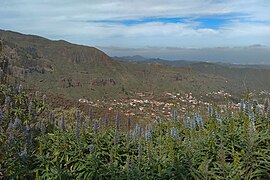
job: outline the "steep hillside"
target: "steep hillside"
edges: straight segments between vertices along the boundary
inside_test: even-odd
[[[217,91],[222,89],[236,95],[240,95],[249,91],[270,90],[270,82],[267,77],[270,77],[270,71],[269,69],[234,67],[217,64],[201,63],[181,61],[180,64],[176,61],[172,63],[164,63],[164,60],[148,60],[139,62],[129,61],[113,60],[103,52],[93,47],[82,46],[69,43],[65,41],[52,41],[41,37],[0,30],[0,39],[2,39],[4,44],[4,54],[9,61],[9,74],[24,82],[27,87],[34,87],[62,96],[75,99],[82,98],[95,99],[125,97],[131,97],[137,92],[149,92],[158,97],[166,92],[180,92],[178,93],[193,92],[195,95],[200,96],[212,91]]]
[[[269,81],[270,74],[270,70],[268,67],[259,69],[255,65],[255,68],[250,67],[248,66],[244,68],[240,66],[241,67],[234,67],[223,65],[213,64],[200,62],[202,63],[196,63],[191,65],[191,67],[194,71],[199,72],[205,74],[216,76],[220,76],[226,78],[229,82],[227,83],[231,84],[231,88],[233,92],[238,93],[250,91],[250,92],[263,90],[270,90],[270,79]]]
[[[116,61],[114,61],[104,53],[96,48],[76,45],[63,41],[51,41],[41,37],[29,35],[24,35],[8,31],[0,31],[0,37],[4,43],[4,54],[8,57],[10,64],[10,71],[12,75],[24,80],[37,87],[66,95],[72,97],[80,97],[89,94],[90,91],[94,96],[98,96],[104,87],[108,87],[113,91],[130,79],[127,71],[121,64]]]

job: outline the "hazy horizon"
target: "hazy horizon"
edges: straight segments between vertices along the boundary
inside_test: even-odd
[[[158,58],[166,60],[170,60],[174,61],[177,60],[196,61],[215,62],[219,62],[237,64],[270,64],[270,47],[264,46],[255,46],[240,47],[227,47],[205,48],[189,48],[167,47],[161,47],[135,48],[130,48],[108,47],[97,47],[112,57],[115,56],[121,57],[126,56],[134,56],[138,55],[147,58]]]

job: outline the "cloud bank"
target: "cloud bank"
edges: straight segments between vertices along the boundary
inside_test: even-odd
[[[160,47],[158,48],[171,47],[194,48],[200,49],[220,47],[230,47],[241,46],[245,47],[255,44],[259,44],[270,46],[270,2],[266,0],[157,0],[132,1],[120,0],[57,0],[2,0],[0,8],[0,28],[8,30],[18,31],[23,33],[40,35],[52,39],[64,39],[75,43],[93,46],[106,47],[135,48]],[[168,49],[165,53],[171,52]]]

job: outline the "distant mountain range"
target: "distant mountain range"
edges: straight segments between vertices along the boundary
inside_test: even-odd
[[[184,66],[191,65],[202,62],[202,61],[181,60],[168,60],[157,58],[148,58],[138,55],[134,55],[136,56],[125,56],[119,57],[117,56],[111,57],[115,60],[125,62],[131,62],[144,63],[157,64],[170,65],[168,66],[179,67]],[[217,62],[213,64],[217,64],[229,67],[242,68],[247,68],[264,69],[270,69],[270,65],[254,64],[236,64],[220,62]],[[212,62],[211,62],[212,64],[214,63]]]
[[[14,32],[0,30],[0,38],[4,43],[4,54],[9,61],[9,71],[10,77],[15,77],[23,82],[26,86],[33,87],[69,98],[73,98],[77,99],[83,97],[93,99],[107,99],[121,97],[126,98],[130,98],[137,92],[149,92],[158,97],[166,92],[192,92],[196,95],[204,95],[208,92],[215,91],[222,89],[233,94],[237,95],[251,91],[270,90],[270,69],[266,66],[250,66],[190,61],[168,61],[161,59],[149,59],[141,56],[123,57],[110,57],[103,52],[96,48],[78,45],[63,41],[52,41],[38,36],[26,35]]]
[[[178,60],[166,60],[158,58],[148,58],[138,55],[134,55],[136,56],[130,56],[116,57],[118,56],[111,57],[115,60],[127,62],[147,63],[152,64],[160,64],[172,66],[177,67],[190,65],[199,62],[197,61]]]

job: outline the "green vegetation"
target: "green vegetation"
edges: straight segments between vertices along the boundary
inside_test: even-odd
[[[31,88],[36,88],[71,99],[87,98],[92,100],[128,97],[132,97],[135,92],[153,92],[154,95],[160,96],[166,92],[186,93],[191,92],[198,97],[213,91],[223,90],[235,96],[240,96],[244,93],[253,92],[260,92],[264,90],[268,90],[270,86],[270,82],[266,77],[270,77],[270,69],[241,67],[239,68],[231,66],[207,63],[198,63],[184,64],[174,67],[162,64],[157,64],[122,62],[113,60],[103,52],[95,48],[77,45],[62,41],[51,41],[41,37],[21,34],[13,32],[0,30],[0,37],[4,43],[3,51],[10,63],[9,71],[11,75],[18,78]]]
[[[196,64],[191,67],[170,67],[162,65],[154,65],[122,63],[113,61],[102,52],[94,48],[73,45],[62,41],[53,42],[36,36],[26,36],[10,32],[0,31],[0,37],[4,39],[4,59],[9,60],[10,66],[8,71],[6,64],[1,64],[1,70],[0,99],[0,179],[173,179],[270,179],[270,122],[269,101],[265,102],[263,109],[248,97],[242,101],[239,110],[233,109],[227,99],[225,112],[221,110],[219,106],[209,105],[209,110],[197,108],[204,112],[186,112],[186,118],[179,118],[176,107],[172,110],[172,116],[168,119],[149,120],[140,124],[129,118],[125,121],[118,112],[115,120],[103,115],[93,116],[93,111],[89,111],[87,115],[75,109],[67,110],[53,109],[46,104],[46,96],[37,93],[24,92],[21,85],[6,85],[8,73],[27,81],[26,83],[54,93],[62,93],[67,97],[79,98],[83,96],[89,96],[93,98],[104,97],[131,96],[130,92],[139,92],[152,91],[156,96],[168,90],[173,91],[190,91],[203,95],[209,91],[224,88],[237,93],[247,91],[251,88],[259,90],[269,87],[269,83],[266,78],[270,70],[234,69],[227,67],[205,64]],[[207,114],[203,118],[199,114]]]
[[[0,85],[2,102],[0,110],[0,176],[6,179],[111,179],[257,179],[270,179],[270,117],[269,109],[266,104],[264,109],[260,109],[248,99],[242,102],[239,112],[232,112],[229,102],[225,113],[221,113],[219,108],[209,106],[208,117],[203,118],[197,113],[193,115],[187,113],[185,119],[179,119],[175,108],[170,119],[150,121],[146,128],[134,124],[130,118],[125,124],[121,124],[119,113],[115,119],[115,127],[108,126],[110,120],[106,117],[102,119],[93,119],[92,114],[84,115],[79,111],[67,117],[66,114],[54,116],[45,103],[45,97],[38,94],[28,94],[22,91],[20,86],[16,88]],[[50,114],[49,118],[43,118],[45,112]]]

